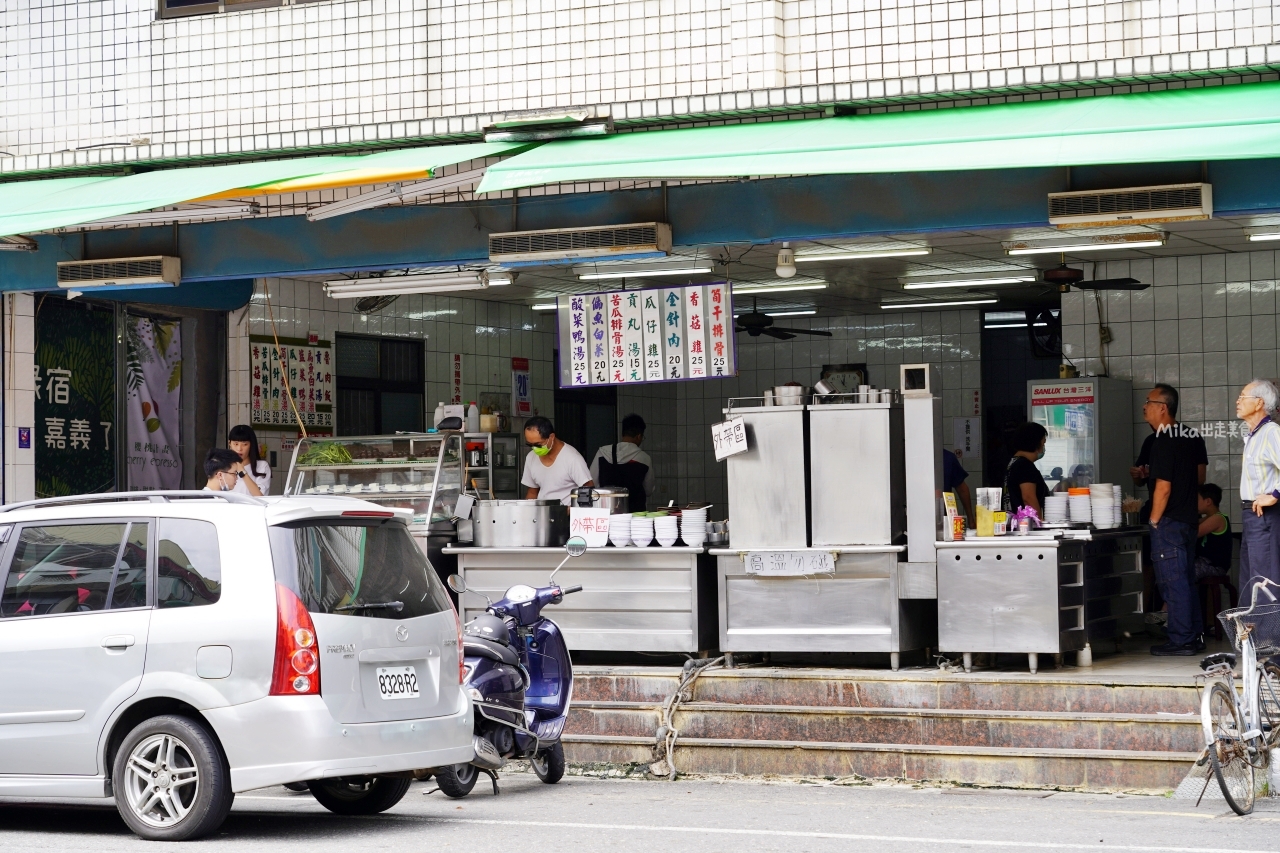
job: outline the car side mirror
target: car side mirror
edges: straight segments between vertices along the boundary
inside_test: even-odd
[[[566,551],[570,557],[579,557],[586,553],[588,547],[585,539],[581,537],[574,537],[569,539],[566,545]]]
[[[467,587],[465,581],[460,574],[452,574],[447,579],[447,583],[450,589],[457,594],[461,594],[467,592]]]

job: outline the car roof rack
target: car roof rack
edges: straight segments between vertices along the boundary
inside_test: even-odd
[[[0,514],[25,508],[107,502],[128,502],[145,501],[157,503],[166,503],[176,500],[223,500],[229,503],[256,506],[267,506],[266,502],[254,496],[230,492],[216,492],[204,490],[153,490],[155,491],[110,492],[48,498],[12,503],[0,506]]]

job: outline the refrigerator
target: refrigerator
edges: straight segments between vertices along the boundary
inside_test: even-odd
[[[1027,387],[1027,403],[1030,420],[1045,427],[1048,433],[1045,456],[1036,463],[1050,490],[1056,489],[1065,477],[1070,485],[1082,486],[1094,483],[1120,484],[1127,492],[1133,488],[1129,470],[1135,459],[1133,444],[1134,426],[1132,386],[1130,381],[1100,377],[1058,380],[1030,380]]]

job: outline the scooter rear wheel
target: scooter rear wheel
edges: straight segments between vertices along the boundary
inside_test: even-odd
[[[475,786],[479,775],[477,768],[470,764],[458,764],[438,769],[435,774],[439,789],[447,796],[451,798],[462,798],[467,796]]]
[[[535,773],[541,781],[547,784],[555,784],[563,777],[565,770],[565,759],[563,745],[557,741],[554,745],[530,759],[530,763]]]

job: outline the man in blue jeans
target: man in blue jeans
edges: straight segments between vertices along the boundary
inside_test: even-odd
[[[1156,432],[1150,451],[1150,478],[1153,484],[1150,519],[1151,551],[1156,583],[1166,603],[1168,642],[1150,648],[1153,655],[1193,655],[1204,648],[1202,619],[1194,576],[1194,543],[1199,520],[1198,497],[1201,464],[1207,463],[1204,441],[1195,430],[1175,422],[1179,395],[1171,386],[1158,385],[1150,392],[1144,405],[1144,417]]]

